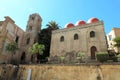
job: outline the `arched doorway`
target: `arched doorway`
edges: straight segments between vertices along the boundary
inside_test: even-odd
[[[94,46],[92,46],[91,49],[91,59],[95,59],[95,53],[97,50],[98,49]]]
[[[31,55],[31,61],[33,64],[34,60],[34,55]]]
[[[24,51],[21,56],[21,63],[25,63],[25,60],[26,56]]]

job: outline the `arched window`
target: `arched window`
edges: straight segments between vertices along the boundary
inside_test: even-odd
[[[60,41],[61,42],[65,41],[64,40],[64,36],[61,36]]]
[[[74,40],[78,40],[78,34],[75,34],[74,36]]]
[[[95,32],[93,31],[90,32],[90,37],[95,37]]]

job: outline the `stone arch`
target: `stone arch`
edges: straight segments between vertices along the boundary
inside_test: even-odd
[[[34,55],[31,55],[31,61],[33,64],[34,60]]]
[[[95,59],[95,53],[97,50],[96,46],[92,46],[90,49],[91,53],[91,59]]]
[[[21,59],[21,63],[25,63],[26,55],[26,53],[24,52],[22,52]]]
[[[15,41],[17,44],[19,41],[19,36],[17,34]]]

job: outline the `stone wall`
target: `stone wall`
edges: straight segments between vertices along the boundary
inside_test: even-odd
[[[7,64],[0,64],[0,80],[16,80],[17,72],[16,66],[14,66],[9,64],[5,65]]]
[[[119,80],[120,72],[120,65],[118,64],[84,64],[68,65],[55,65],[49,64],[51,65],[22,65],[18,66],[20,67],[17,75],[17,79],[15,80],[27,80],[28,76],[28,72],[30,76],[31,75],[30,80]],[[29,71],[30,69],[31,71]],[[29,73],[31,72],[31,74]]]

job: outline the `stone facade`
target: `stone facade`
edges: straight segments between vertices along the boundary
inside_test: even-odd
[[[31,47],[35,42],[38,42],[38,35],[41,29],[41,24],[42,20],[40,16],[39,15],[39,14],[34,13],[36,14],[31,14],[29,17],[29,19],[26,27],[26,31],[24,31],[18,27],[15,23],[11,18],[7,16],[5,17],[5,21],[0,21],[0,63],[7,62],[9,63],[12,58],[12,53],[9,52],[5,50],[7,43],[16,42],[18,44],[19,50],[15,52],[17,53],[13,55],[13,57],[16,61],[20,63],[22,62],[26,63],[24,62],[29,63],[31,60],[31,55],[28,50],[30,46]],[[10,55],[7,55],[8,54]]]
[[[58,57],[62,55],[63,55],[70,58],[69,60],[74,60],[74,59],[78,53],[79,52],[83,52],[88,60],[93,59],[95,59],[95,52],[106,52],[107,50],[105,34],[104,30],[104,26],[103,21],[99,21],[97,18],[93,18],[88,21],[90,23],[86,23],[83,21],[78,22],[76,26],[75,26],[72,24],[67,25],[68,28],[61,29],[53,31],[52,33],[51,44],[50,53],[50,57]],[[7,16],[5,18],[7,19],[4,21],[0,21],[0,26],[1,32],[0,36],[3,36],[1,37],[0,38],[0,49],[1,54],[5,54],[9,52],[6,52],[5,49],[6,43],[10,43],[10,42],[14,41],[19,44],[18,45],[20,49],[19,51],[16,51],[16,53],[14,56],[14,57],[19,63],[24,62],[28,63],[31,62],[32,56],[28,51],[31,46],[36,42],[38,42],[38,34],[39,34],[41,29],[42,19],[39,15],[39,14],[34,13],[36,14],[31,14],[29,17],[26,28],[26,31],[24,31],[18,27],[15,23],[11,18]],[[0,59],[4,60],[3,61],[7,60],[8,61],[10,60],[10,56],[8,54],[8,57],[4,56],[4,57],[1,55],[2,56]],[[9,59],[6,59],[7,58]]]
[[[119,37],[120,37],[120,28],[113,28],[107,35],[108,48],[110,50],[114,50],[112,51],[118,52],[119,51],[118,48],[113,46],[115,43],[113,40],[114,38]]]
[[[20,47],[22,36],[24,32],[23,30],[18,27],[12,19],[8,16],[6,16],[5,19],[5,21],[0,21],[0,63],[5,62],[9,62],[11,58],[11,55],[13,55],[9,52],[5,50],[6,48],[7,43],[10,43],[16,41],[16,36],[20,37],[19,38],[19,42],[17,42],[19,46]]]
[[[52,33],[51,44],[50,53],[50,57],[65,55],[67,55],[67,53],[71,53],[73,55],[71,55],[72,57],[77,56],[75,55],[79,52],[84,52],[86,55],[87,59],[93,59],[95,58],[95,54],[96,50],[98,52],[106,52],[107,50],[106,40],[105,36],[104,27],[103,21],[99,21],[92,23],[88,23],[83,25],[70,27],[71,28],[66,28],[53,31]]]

